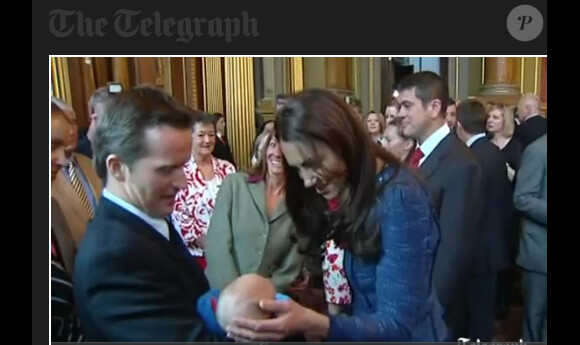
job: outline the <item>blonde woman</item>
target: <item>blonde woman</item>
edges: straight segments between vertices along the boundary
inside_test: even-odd
[[[514,186],[515,184],[515,175],[520,166],[520,163],[523,152],[523,146],[519,140],[514,135],[515,128],[514,109],[501,103],[490,103],[488,106],[487,130],[491,137],[491,142],[497,146],[503,154],[507,164],[507,169],[508,177]],[[510,228],[508,241],[509,245],[510,260],[512,267],[504,271],[500,272],[498,279],[498,303],[497,307],[498,315],[505,318],[509,313],[509,309],[510,297],[514,288],[515,276],[516,278],[515,259],[518,251],[519,227],[519,217],[514,209],[512,215],[512,224]]]
[[[367,130],[374,142],[378,143],[381,146],[384,140],[383,134],[385,127],[385,121],[384,116],[381,112],[377,113],[372,111],[365,116],[365,121]]]
[[[513,182],[516,172],[519,168],[522,154],[522,146],[518,139],[514,137],[515,124],[513,107],[510,107],[500,103],[490,103],[489,106],[487,122],[487,130],[491,136],[491,142],[499,148],[508,164],[508,178]]]

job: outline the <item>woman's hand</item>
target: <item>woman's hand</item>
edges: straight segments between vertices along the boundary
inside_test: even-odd
[[[307,336],[316,336],[321,338],[325,338],[328,332],[329,321],[327,317],[302,306],[292,300],[287,300],[283,301],[260,301],[260,308],[266,312],[276,314],[275,318],[266,320],[258,320],[238,318],[234,319],[232,323],[227,329],[228,337],[238,342],[275,341],[279,341],[292,335],[301,334]]]

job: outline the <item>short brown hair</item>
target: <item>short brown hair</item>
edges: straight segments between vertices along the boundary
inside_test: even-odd
[[[486,126],[487,115],[486,110],[484,106],[480,101],[473,99],[469,99],[460,103],[457,109],[457,120],[461,125],[466,132],[473,135],[480,133],[485,132]]]
[[[163,90],[155,88],[136,88],[119,94],[106,102],[104,112],[100,115],[95,134],[93,146],[96,171],[99,177],[106,183],[107,173],[106,159],[111,154],[116,154],[127,164],[131,167],[135,162],[147,154],[144,138],[146,129],[167,125],[174,128],[185,129],[190,129],[192,121],[191,111],[178,103],[168,94]]]
[[[422,101],[423,108],[430,102],[436,99],[440,101],[441,105],[440,116],[445,116],[449,98],[448,88],[444,80],[436,73],[429,71],[424,71],[422,72],[414,73],[404,78],[399,85],[398,90],[399,92],[407,90],[415,89],[415,96]]]

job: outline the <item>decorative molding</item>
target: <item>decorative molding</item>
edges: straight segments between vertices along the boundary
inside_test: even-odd
[[[202,57],[202,64],[203,83],[204,109],[206,113],[224,113],[223,102],[224,97],[223,92],[223,79],[221,63],[221,57]]]
[[[253,64],[252,57],[225,57],[224,64],[226,112],[226,117],[228,141],[231,145],[235,160],[240,170],[250,168],[250,161],[252,144],[254,139],[256,130],[255,125],[255,108],[254,81]]]
[[[523,57],[521,57],[520,62],[520,92],[523,93],[524,91],[524,81],[525,63],[525,58]]]
[[[304,87],[303,68],[303,57],[288,57],[289,73],[289,78],[290,84],[289,91],[293,94],[302,91]]]
[[[360,89],[360,61],[358,57],[352,57],[352,75],[351,73],[352,82],[353,94],[355,98],[360,99],[361,90]],[[389,59],[391,59],[390,56]]]
[[[374,59],[373,57],[369,57],[369,109],[373,109],[374,107]]]
[[[540,86],[539,84],[539,80],[541,80],[539,77],[539,76],[541,72],[540,57],[535,57],[534,66],[534,94],[538,95]]]
[[[191,87],[188,93],[188,101],[190,106],[196,109],[199,109],[199,105],[197,85],[197,64],[196,57],[190,57],[189,60],[190,83]]]
[[[66,57],[51,57],[51,67],[52,85],[53,95],[61,99],[70,104],[71,104],[72,100],[69,73],[69,69],[68,62]]]
[[[459,72],[459,68],[460,62],[459,64],[460,59],[459,57],[455,57],[455,98],[456,100],[459,99],[459,76],[460,78]],[[482,77],[482,85],[484,82],[484,77]],[[482,69],[484,72],[483,68]]]
[[[481,60],[482,64],[481,71],[481,85],[484,85],[485,83],[485,57],[482,57]]]

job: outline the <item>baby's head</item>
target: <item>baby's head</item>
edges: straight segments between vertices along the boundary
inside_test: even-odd
[[[268,279],[256,274],[246,274],[236,279],[221,291],[217,305],[216,318],[223,330],[230,324],[235,317],[241,317],[253,319],[267,319],[272,316],[265,312],[259,307],[260,300],[275,300],[276,296],[276,292],[274,286]]]

